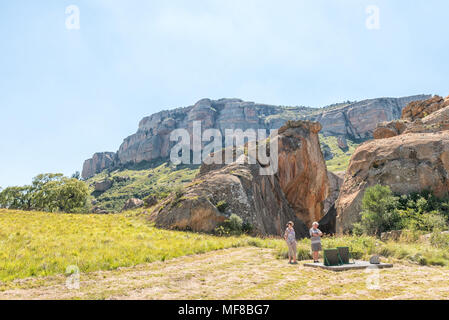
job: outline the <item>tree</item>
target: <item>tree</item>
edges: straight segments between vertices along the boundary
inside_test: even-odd
[[[31,186],[17,187],[10,187],[0,192],[0,208],[27,210],[37,210],[51,212],[82,212],[86,206],[89,192],[86,183],[75,178],[69,178],[65,177],[61,174],[40,174],[33,179]]]
[[[30,210],[32,209],[32,197],[31,193],[32,187],[30,186],[24,186],[22,187],[10,187],[6,188],[0,192],[0,208]]]
[[[72,178],[74,179],[81,180],[81,175],[79,171],[76,171],[73,175],[72,173]]]
[[[399,228],[401,223],[401,217],[396,209],[398,205],[398,198],[394,196],[389,186],[376,185],[367,189],[364,195],[362,202],[361,222],[357,227],[361,229],[365,233],[380,236],[381,233]]]

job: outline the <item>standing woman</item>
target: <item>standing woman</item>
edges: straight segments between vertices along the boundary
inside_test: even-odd
[[[321,240],[321,236],[322,238],[323,234],[318,228],[319,224],[318,222],[314,222],[311,229],[310,228],[311,244],[313,255],[314,263],[318,263],[319,261],[319,253],[322,249]]]
[[[288,246],[289,264],[297,264],[297,245],[295,232],[293,227],[294,223],[290,221],[289,223],[288,221],[286,232],[285,230],[284,238],[287,243]]]

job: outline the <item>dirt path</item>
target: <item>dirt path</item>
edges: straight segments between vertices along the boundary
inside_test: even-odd
[[[66,276],[61,276],[21,280],[0,286],[0,299],[449,299],[449,269],[401,264],[392,269],[380,270],[378,288],[367,288],[367,279],[377,279],[373,274],[365,271],[355,271],[340,273],[305,268],[301,265],[297,266],[288,265],[286,261],[276,259],[270,250],[254,248],[241,248],[208,253],[203,255],[185,257],[169,261],[110,271],[81,274],[79,290],[69,290],[66,286]]]

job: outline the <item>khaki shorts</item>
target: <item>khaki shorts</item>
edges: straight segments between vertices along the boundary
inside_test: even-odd
[[[290,258],[291,258],[295,257],[296,259],[297,251],[297,244],[296,242],[292,242],[292,243],[287,242],[288,248],[289,259]]]
[[[314,243],[310,246],[312,247],[312,252],[317,252],[322,251],[322,248],[321,243]]]

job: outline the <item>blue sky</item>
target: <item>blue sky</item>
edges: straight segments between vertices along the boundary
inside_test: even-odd
[[[32,177],[41,172],[59,172],[70,174],[81,169],[83,161],[97,151],[116,151],[124,138],[136,131],[139,120],[145,116],[164,109],[190,105],[202,98],[238,97],[247,100],[272,104],[321,106],[345,100],[356,100],[385,96],[403,96],[424,93],[449,95],[449,51],[447,14],[449,2],[445,0],[414,1],[314,0],[207,0],[171,1],[62,0],[32,1],[18,0],[0,2],[0,149],[0,186],[28,184]],[[66,29],[66,8],[74,4],[80,9],[80,30]],[[368,4],[379,7],[380,30],[370,30],[365,26]]]

